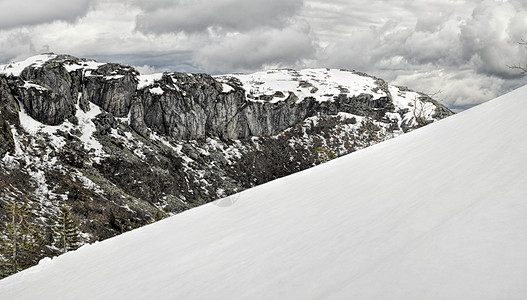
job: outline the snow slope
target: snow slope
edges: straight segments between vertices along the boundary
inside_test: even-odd
[[[0,281],[0,299],[527,299],[527,152],[527,117],[527,86],[497,99],[415,131],[319,166],[243,192],[237,196],[217,201],[108,240],[81,248]]]

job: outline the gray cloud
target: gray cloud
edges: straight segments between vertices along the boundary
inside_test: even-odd
[[[173,71],[219,73],[232,72],[251,72],[267,68],[280,67],[304,68],[309,67],[329,67],[355,69],[425,92],[443,91],[438,97],[446,104],[457,109],[465,108],[485,101],[519,86],[526,81],[507,65],[527,64],[527,51],[516,42],[527,38],[527,2],[520,0],[424,0],[420,1],[320,0],[263,1],[257,0],[73,0],[65,2],[56,0],[30,0],[16,3],[12,0],[0,0],[0,12],[8,11],[0,21],[0,63],[23,59],[31,55],[49,50],[56,52],[138,66],[147,71]]]
[[[185,1],[167,1],[158,0],[153,2],[139,1],[134,2],[145,11],[137,17],[137,30],[147,33],[154,33],[158,34],[175,32],[196,33],[206,32],[211,28],[219,30],[242,32],[264,26],[280,28],[286,24],[290,17],[295,15],[302,6],[303,0],[292,0],[288,1],[274,0],[261,1],[253,0],[221,0],[209,1],[205,0]]]
[[[58,20],[63,21],[72,22],[83,16],[89,11],[92,0],[69,0],[67,1],[57,0],[21,1],[15,0],[2,0],[0,3],[0,11],[3,12],[0,21],[0,30],[4,30],[24,26],[29,26],[56,21]]]
[[[317,47],[308,25],[300,22],[282,29],[272,28],[263,28],[230,36],[227,38],[221,38],[206,46],[197,51],[195,56],[194,61],[205,69],[218,72],[222,71],[241,71],[256,70],[268,67],[298,67],[304,60],[313,59],[317,51]]]
[[[147,71],[147,73],[164,72],[171,72],[175,71],[184,72],[205,72],[197,66],[191,63],[192,58],[194,54],[190,51],[160,51],[158,52],[121,53],[119,53],[108,55],[95,55],[89,57],[101,61],[113,62],[135,66],[139,66],[139,70]]]
[[[471,17],[461,28],[461,34],[460,38],[462,45],[462,54],[464,59],[474,65],[475,69],[480,73],[491,75],[504,78],[518,77],[516,70],[512,70],[507,66],[519,64],[523,59],[525,53],[523,48],[518,45],[518,42],[525,37],[525,28],[527,28],[527,12],[519,10],[520,4],[512,2],[497,2],[493,0],[486,0],[481,3],[475,8]]]
[[[8,33],[4,33],[0,32],[0,49],[3,49],[0,52],[0,62],[10,62],[22,60],[30,56],[38,54],[45,52],[49,52],[49,46],[46,44],[40,46],[40,48],[35,48],[31,35],[27,32],[23,30],[16,30]]]
[[[430,94],[435,94],[435,98],[442,102],[445,105],[456,111],[463,110],[482,102],[482,99],[492,99],[511,89],[503,91],[502,87],[504,83],[503,79],[492,76],[476,73],[472,70],[446,70],[440,69],[427,72],[411,73],[397,75],[393,82],[395,84],[405,86]]]

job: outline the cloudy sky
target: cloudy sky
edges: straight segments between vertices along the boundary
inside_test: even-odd
[[[165,71],[203,72],[211,73],[248,72],[272,68],[293,68],[324,67],[353,69],[383,78],[389,82],[436,95],[437,99],[453,109],[460,110],[485,101],[527,83],[527,79],[508,66],[527,63],[527,50],[517,43],[527,39],[527,3],[523,0],[393,0],[389,1],[361,0],[148,0],[0,0],[0,63],[20,60],[35,54],[48,51],[138,66],[142,72]]]

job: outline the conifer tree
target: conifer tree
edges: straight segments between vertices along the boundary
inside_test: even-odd
[[[29,208],[26,203],[22,203],[14,201],[5,205],[8,218],[8,222],[0,237],[0,252],[2,257],[1,261],[3,266],[2,270],[2,275],[6,276],[12,274],[29,267],[37,263],[41,256],[42,248],[44,244],[44,240],[40,232],[40,227],[29,222],[29,218],[31,214]]]
[[[324,163],[336,158],[335,154],[330,150],[324,147],[318,147],[316,148],[315,149],[315,153],[317,157],[316,156],[315,162],[321,164],[319,163]]]
[[[58,221],[55,227],[55,231],[57,244],[63,253],[67,252],[67,251],[76,249],[78,245],[79,239],[79,235],[78,228],[76,224],[71,215],[70,210],[65,206],[60,207],[60,213],[58,219]]]

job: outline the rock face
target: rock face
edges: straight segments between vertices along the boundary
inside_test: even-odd
[[[77,99],[75,97],[76,92],[72,85],[73,81],[70,75],[61,63],[52,61],[39,68],[28,67],[24,69],[21,74],[15,90],[16,95],[23,104],[28,114],[35,119],[45,124],[52,125],[57,125],[75,114],[75,103]]]
[[[138,74],[134,69],[116,64],[106,64],[90,72],[89,76],[83,76],[84,82],[82,92],[82,96],[85,100],[100,106],[103,110],[112,114],[116,117],[126,117],[129,113],[132,100],[136,94],[137,85],[137,81],[136,77]]]
[[[307,97],[300,102],[292,92],[286,100],[276,103],[247,101],[244,90],[239,86],[235,86],[230,92],[222,92],[223,87],[212,77],[204,74],[190,75],[180,73],[164,74],[162,79],[157,82],[157,87],[163,92],[153,93],[148,89],[141,90],[132,108],[132,127],[138,132],[144,132],[148,127],[160,133],[178,139],[197,139],[209,136],[224,139],[240,139],[252,136],[267,136],[274,135],[308,118],[320,114],[336,115],[339,111],[352,114],[373,116],[379,119],[387,112],[395,110],[393,104],[388,96],[376,99],[370,94],[361,94],[350,97],[344,94],[340,94],[331,102],[319,102],[315,97]]]
[[[15,147],[12,133],[9,124],[16,125],[20,123],[18,116],[18,107],[16,102],[12,94],[6,77],[0,75],[0,144],[0,158],[4,157],[5,154],[9,152],[13,152]]]
[[[453,113],[426,95],[390,85],[380,79],[353,71],[329,69],[293,70],[275,70],[244,75],[211,76],[204,74],[170,73],[142,75],[133,68],[116,64],[105,64],[65,55],[46,54],[0,68],[0,190],[0,206],[12,201],[23,201],[33,209],[32,221],[47,233],[46,246],[35,258],[58,254],[52,234],[61,205],[69,206],[82,234],[81,241],[87,243],[106,238],[162,218],[324,162],[393,137],[448,116]],[[7,215],[0,209],[0,230],[6,229]],[[10,273],[2,273],[2,259],[0,255],[0,277]]]

